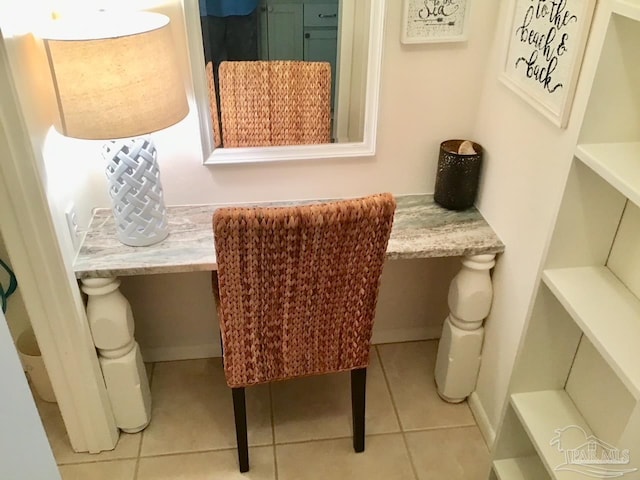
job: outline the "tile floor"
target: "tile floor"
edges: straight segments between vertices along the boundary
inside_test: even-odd
[[[247,389],[247,400],[251,471],[244,475],[238,473],[231,396],[225,383],[220,358],[159,363],[149,366],[153,403],[152,422],[144,432],[133,435],[123,434],[115,450],[97,455],[72,453],[56,404],[39,403],[39,409],[55,456],[64,480],[149,480],[153,479],[212,480],[222,479],[285,480],[339,479],[486,480],[489,469],[489,453],[466,403],[453,405],[441,401],[436,394],[433,373],[437,343],[433,341],[380,345],[373,348],[367,383],[366,452],[354,454],[351,444],[351,417],[348,373],[308,378]]]

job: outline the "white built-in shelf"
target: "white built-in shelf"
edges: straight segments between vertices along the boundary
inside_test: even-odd
[[[632,142],[628,143],[607,143],[578,145],[576,152],[576,157],[586,164],[615,188],[634,203],[640,207],[640,142]]]
[[[548,475],[555,480],[584,480],[584,475],[574,472],[555,469],[565,463],[565,456],[563,452],[559,451],[556,445],[552,445],[552,440],[556,435],[556,430],[575,425],[583,428],[587,435],[591,435],[591,430],[567,394],[564,390],[541,391],[515,394],[511,395],[511,403],[524,428],[540,457]]]
[[[531,456],[529,457],[520,457],[497,460],[493,462],[493,468],[498,480],[545,480],[550,478],[538,456]]]
[[[612,4],[612,8],[613,12],[617,13],[637,21],[640,21],[640,0],[613,0]]]
[[[640,302],[608,268],[596,266],[555,269],[548,269],[543,272],[543,279],[546,284],[625,385],[635,398],[640,398],[640,362],[638,358],[638,352],[640,348]]]

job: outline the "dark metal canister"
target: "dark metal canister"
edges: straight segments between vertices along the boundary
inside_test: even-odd
[[[434,199],[436,203],[447,209],[456,210],[464,210],[474,205],[477,193],[482,160],[483,149],[478,143],[471,142],[476,154],[462,154],[457,152],[464,140],[448,140],[441,143],[436,179]]]

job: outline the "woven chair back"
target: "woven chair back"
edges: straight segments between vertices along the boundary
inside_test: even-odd
[[[206,72],[210,105],[210,112],[212,124],[214,147],[217,148],[222,146],[222,141],[220,121],[218,110],[218,102],[214,78],[213,63],[209,61],[206,65]]]
[[[368,365],[371,336],[380,279],[395,209],[395,201],[389,193],[359,199],[305,206],[276,208],[223,208],[214,212],[213,223],[218,269],[217,303],[224,350],[224,366],[227,383],[233,388],[277,380],[362,368]]]
[[[331,142],[331,65],[325,62],[281,61],[243,61],[241,62],[221,62],[219,69],[219,80],[223,143],[225,147],[245,147],[291,145],[319,144]]]

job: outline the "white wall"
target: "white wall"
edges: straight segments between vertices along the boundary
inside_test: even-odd
[[[595,62],[593,53],[586,56],[569,123],[566,129],[559,129],[498,80],[504,49],[503,41],[507,20],[508,2],[503,2],[499,17],[499,27],[495,33],[494,45],[484,81],[483,91],[473,135],[485,146],[484,167],[478,202],[479,209],[506,245],[506,251],[501,257],[493,274],[495,294],[491,313],[486,323],[485,347],[476,393],[478,403],[490,425],[485,434],[490,441],[499,422],[516,353],[530,306],[540,267],[560,201],[586,103],[589,82],[584,74]]]
[[[388,6],[378,148],[378,156],[368,159],[243,166],[203,167],[201,163],[199,133],[196,128],[195,111],[180,124],[154,135],[159,148],[165,192],[169,203],[229,202],[353,195],[386,189],[399,193],[433,191],[438,144],[443,139],[471,134],[481,89],[478,75],[483,71],[498,2],[494,0],[483,9],[476,9],[471,26],[471,41],[467,44],[400,46],[400,2],[388,0]],[[108,205],[102,162],[98,154],[101,143],[66,139],[45,130],[36,133],[48,142],[46,153],[49,175],[61,177],[55,188],[78,204],[82,220],[86,222],[90,208]],[[13,58],[14,73],[25,94],[21,97],[27,110],[50,116],[46,97],[51,94],[46,64],[36,46],[28,45],[19,51],[20,59]],[[179,9],[174,0],[154,9],[171,15],[178,50],[185,48]],[[186,54],[182,59],[186,77],[188,73]],[[67,172],[65,184],[60,171]]]
[[[191,145],[192,151],[187,153],[186,146],[171,152],[172,158],[164,153],[161,162],[165,192],[169,203],[193,203],[296,199],[365,194],[374,191],[389,190],[395,193],[432,192],[439,144],[443,139],[471,136],[482,85],[478,80],[484,70],[498,2],[493,0],[482,9],[477,8],[472,19],[470,43],[404,46],[400,44],[401,2],[388,0],[386,23],[377,155],[373,158],[332,161],[324,160],[263,165],[215,166],[204,169],[196,153],[198,145]]]

